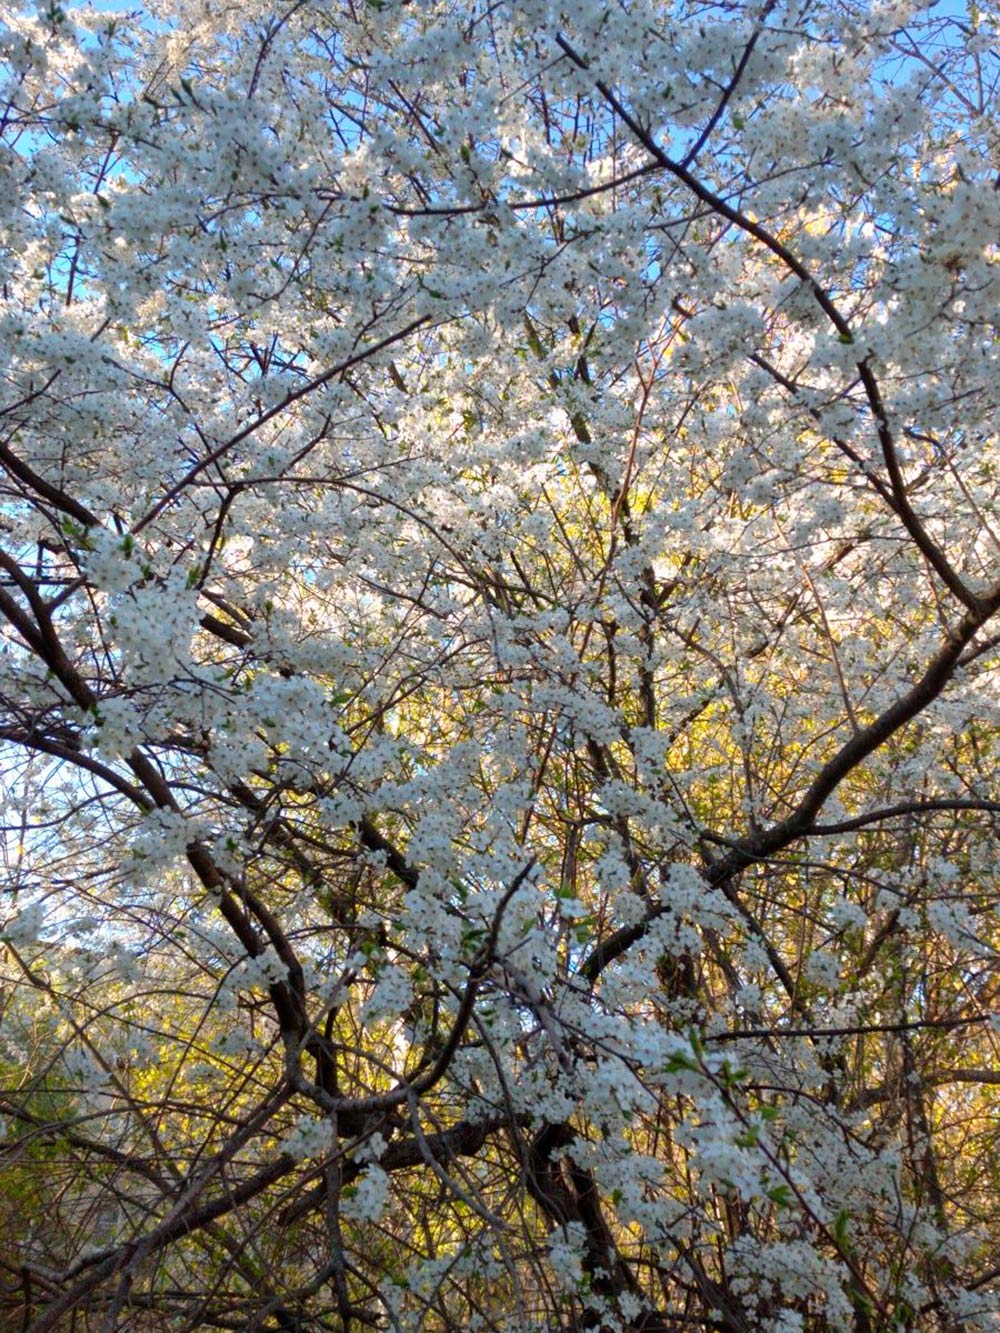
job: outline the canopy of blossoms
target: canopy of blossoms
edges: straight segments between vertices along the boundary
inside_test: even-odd
[[[792,1333],[995,1330],[1000,1320],[998,851],[1000,719],[1000,264],[1000,37],[994,5],[846,0],[294,0],[183,0],[67,10],[9,5],[0,26],[0,1166],[0,1324],[34,1333],[226,1329]]]

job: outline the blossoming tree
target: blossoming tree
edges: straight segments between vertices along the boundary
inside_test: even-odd
[[[994,7],[830,0],[352,1],[160,0],[137,11],[12,7],[2,30],[0,241],[0,762],[4,774],[0,1063],[0,1320],[22,1330],[781,1330],[995,1329],[1000,1318],[997,927],[1000,586],[998,42]]]

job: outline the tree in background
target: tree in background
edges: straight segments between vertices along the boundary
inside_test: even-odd
[[[785,0],[467,3],[162,0],[135,13],[15,9],[3,30],[0,361],[0,754],[4,775],[0,1064],[0,1319],[19,1330],[721,1330],[725,1333],[994,1329],[1000,1316],[997,855],[1000,619],[998,41],[993,7]]]

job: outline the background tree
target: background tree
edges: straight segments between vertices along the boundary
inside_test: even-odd
[[[855,1330],[995,1328],[998,1302],[997,1025],[998,468],[996,15],[991,6],[692,3],[262,5],[167,0],[134,13],[15,9],[3,29],[0,364],[0,685],[4,810],[0,1307],[21,1330],[364,1329]]]

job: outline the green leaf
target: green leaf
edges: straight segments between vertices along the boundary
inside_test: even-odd
[[[680,1052],[676,1052],[670,1056],[664,1067],[664,1072],[672,1074],[683,1071],[698,1072],[699,1067],[695,1059]]]
[[[724,1061],[720,1073],[720,1080],[725,1088],[730,1089],[740,1085],[746,1079],[748,1071],[742,1067],[733,1068],[728,1061]]]

